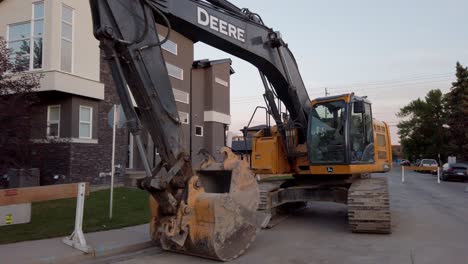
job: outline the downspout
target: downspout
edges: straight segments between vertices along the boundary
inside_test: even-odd
[[[193,124],[193,107],[192,103],[193,103],[192,97],[193,95],[192,91],[193,85],[193,65],[191,66],[190,75],[190,79],[189,98],[190,112],[189,119],[189,155],[191,160],[193,160],[192,153],[193,150],[192,145],[192,138],[193,132],[192,134]]]

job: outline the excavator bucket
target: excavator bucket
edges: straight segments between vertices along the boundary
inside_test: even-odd
[[[202,164],[201,169],[195,172],[195,176],[191,177],[187,185],[185,204],[179,207],[179,212],[175,221],[168,221],[158,215],[158,205],[155,199],[151,199],[150,204],[152,211],[151,232],[153,240],[164,249],[197,256],[223,261],[228,261],[236,258],[245,252],[245,251],[254,240],[259,227],[257,223],[261,220],[256,212],[259,202],[259,192],[256,180],[246,161],[241,160],[228,149],[223,148],[226,157],[224,163],[216,163],[212,158]]]

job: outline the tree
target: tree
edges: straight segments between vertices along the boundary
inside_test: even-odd
[[[31,168],[32,156],[33,143],[30,136],[32,127],[31,124],[31,110],[33,106],[38,100],[36,91],[40,86],[40,82],[41,75],[28,73],[18,73],[26,68],[26,63],[29,68],[29,59],[26,61],[25,57],[20,54],[12,54],[7,48],[6,42],[0,36],[0,122],[3,126],[0,130],[0,173],[5,173],[8,168]]]
[[[449,143],[450,151],[459,159],[468,161],[468,68],[463,66],[457,61],[456,68],[456,73],[457,81],[452,84],[451,91],[447,94],[448,106],[447,110],[448,114],[448,121],[447,123],[450,128],[449,131]]]
[[[432,158],[437,159],[439,153],[444,160],[447,156],[448,152],[448,148],[446,144],[448,132],[446,127],[444,127],[447,118],[446,111],[446,98],[439,89],[429,91],[425,98],[412,101],[401,109],[397,116],[405,119],[397,125],[403,149],[405,154],[405,158],[412,160],[420,158]]]

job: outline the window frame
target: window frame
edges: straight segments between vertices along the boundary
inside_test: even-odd
[[[225,87],[229,87],[229,82],[221,78],[217,77],[215,77],[215,83],[217,83]]]
[[[195,128],[195,136],[199,137],[203,137],[204,135],[204,127],[202,126],[196,125]],[[197,134],[197,128],[200,128],[201,130],[201,134]]]
[[[321,120],[328,118],[329,114],[333,115],[333,113],[324,112],[324,117],[322,118],[320,112],[315,109],[319,106],[323,106],[327,108],[325,104],[334,103],[339,103],[341,111],[343,111],[341,114],[340,119],[345,117],[345,119],[349,119],[350,108],[348,103],[341,99],[342,100],[331,101],[327,101],[319,102],[314,105],[309,117],[308,134],[307,140],[308,150],[308,157],[309,161],[312,166],[319,165],[336,165],[349,164],[349,151],[346,147],[346,141],[348,137],[348,129],[346,121],[343,128],[344,132],[342,138],[344,143],[343,154],[343,158],[339,160],[316,160],[317,154],[313,152],[319,149],[311,146],[320,144],[319,138],[318,134],[326,131],[322,128],[318,127],[315,123],[318,121],[328,126],[328,124]],[[316,111],[317,116],[314,116],[313,111]],[[318,119],[314,122],[313,118]],[[334,128],[335,130],[338,128]]]
[[[26,41],[25,40],[29,41],[29,45],[30,45],[28,56],[29,56],[29,63],[27,71],[30,71],[31,67],[31,37],[33,33],[31,31],[31,21],[21,21],[23,22],[18,22],[10,24],[7,25],[6,36],[6,45],[7,49],[11,49],[10,44],[10,42]],[[12,40],[10,38],[10,33],[11,27],[19,25],[21,25],[22,24],[29,24],[30,31],[29,35],[30,34],[28,38],[24,38]],[[16,53],[11,54],[14,55],[16,58]]]
[[[190,114],[186,112],[182,111],[178,111],[179,116],[181,124],[188,124],[186,125],[190,124]],[[181,113],[186,114],[187,116],[187,122],[183,122],[182,118],[181,117]]]
[[[28,69],[24,72],[38,71],[43,70],[44,47],[45,23],[45,1],[37,1],[31,3],[31,19],[29,20],[7,24],[6,35],[6,45],[7,49],[11,49],[10,46],[10,42],[24,41],[27,40],[29,41],[29,52],[28,54],[29,58],[29,62]],[[29,37],[25,38],[18,39],[12,40],[10,38],[10,31],[12,26],[20,25],[22,24],[29,24],[30,31],[29,33]],[[35,46],[34,45],[35,39],[42,39],[42,50],[41,57],[42,61],[41,63],[41,67],[37,68],[34,68],[34,50]],[[42,36],[40,37],[35,37],[35,23],[41,20],[43,21]],[[44,5],[43,6],[43,16],[38,18],[35,17],[35,6],[40,4]]]
[[[178,102],[186,104],[190,104],[190,94],[187,92],[174,88],[172,88],[173,90],[174,97],[176,102]],[[183,95],[186,96],[186,100],[185,101],[179,100],[178,100],[176,96],[176,92],[180,92],[185,94]]]
[[[74,26],[75,22],[75,9],[70,6],[66,4],[62,3],[61,5],[60,16],[61,20],[60,27],[60,48],[59,52],[60,58],[60,71],[61,71],[73,74],[74,72],[74,59],[75,61],[74,54],[74,40],[75,30]],[[70,68],[70,72],[63,70],[62,60],[62,56],[63,48],[62,41],[66,41],[70,43],[71,45],[71,59],[70,57],[71,63]],[[71,40],[63,36],[63,23],[67,24],[72,27],[71,28]],[[65,21],[63,17],[64,12],[64,8],[68,8],[72,11],[72,15],[71,22]]]
[[[49,138],[59,138],[60,136],[60,130],[61,112],[61,106],[60,104],[58,105],[48,105],[47,110],[47,120],[46,137]],[[58,120],[50,120],[51,107],[52,108],[53,108],[57,106],[59,115]],[[57,130],[57,136],[51,136],[50,133],[50,124],[56,124],[58,125]]]
[[[92,139],[93,137],[93,107],[82,105],[80,105],[79,108],[79,119],[78,134],[78,138],[83,139]],[[82,123],[85,124],[89,124],[90,128],[89,134],[91,135],[88,137],[82,137],[80,133],[80,126]],[[82,116],[81,109],[84,108],[91,110],[90,111],[90,121],[82,121]]]
[[[375,150],[375,147],[384,147],[379,145],[377,141],[377,146],[375,146],[374,135],[375,131],[373,123],[373,118],[372,107],[371,102],[363,101],[365,110],[364,113],[359,113],[363,127],[362,135],[365,141],[364,144],[367,146],[363,148],[363,152],[368,145],[373,144],[374,151],[373,160],[361,161],[363,160],[352,160],[352,147],[351,140],[348,149],[349,164],[355,165],[356,164],[371,164],[375,162],[375,158],[379,152]],[[348,137],[351,137],[351,130],[353,126],[352,122],[351,122],[353,114],[355,114],[354,109],[354,102],[356,101],[352,101],[349,105],[349,112],[348,119],[350,123],[349,126],[349,133]],[[385,135],[383,135],[385,139],[385,144],[387,139]],[[368,119],[365,117],[368,113]]]
[[[178,54],[178,44],[174,41],[170,39],[168,39],[165,43],[161,45],[161,48],[172,54],[177,56]],[[170,43],[174,44],[175,47],[175,51],[171,50],[167,47],[167,44],[171,44]],[[158,35],[158,39],[161,41],[165,37],[159,34]]]
[[[31,41],[30,66],[30,70],[43,70],[44,46],[45,24],[45,11],[46,13],[45,5],[45,1],[38,1],[32,3],[32,9],[31,30]],[[34,45],[35,39],[42,39],[42,49],[41,60],[42,58],[41,67],[39,68],[34,68]],[[35,37],[35,26],[36,22],[42,20],[43,25],[42,32],[43,32],[41,37]],[[35,5],[39,5],[37,4],[42,4],[43,8],[43,16],[39,18],[35,17]]]
[[[173,64],[168,62],[166,62],[166,68],[169,76],[170,76],[179,80],[184,80],[184,69]],[[181,76],[176,76],[170,73],[169,70],[169,65],[176,68],[180,69],[181,73]]]

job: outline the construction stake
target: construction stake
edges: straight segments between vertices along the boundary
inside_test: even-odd
[[[402,178],[401,180],[404,184],[405,180],[405,166],[402,166]]]
[[[62,241],[66,244],[77,249],[82,251],[86,253],[90,253],[92,249],[91,247],[87,245],[82,228],[83,219],[84,211],[84,206],[86,190],[86,183],[79,183],[78,186],[77,204],[76,209],[75,224],[75,228],[73,232],[69,237],[65,237]]]

